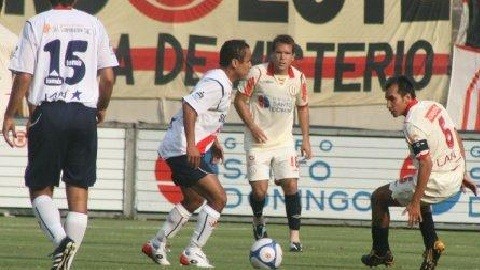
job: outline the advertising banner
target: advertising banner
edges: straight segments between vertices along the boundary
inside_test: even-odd
[[[310,136],[314,157],[301,166],[301,178],[298,183],[302,198],[302,218],[371,220],[370,195],[376,188],[415,172],[404,138],[349,137],[345,136]],[[168,212],[174,204],[179,202],[182,198],[179,188],[172,183],[170,172],[165,162],[157,157],[156,150],[165,131],[140,130],[138,134],[137,149],[138,160],[136,181],[137,195],[137,211],[154,212]],[[224,210],[224,215],[251,216],[251,211],[248,201],[250,187],[246,178],[245,155],[243,144],[243,133],[223,133],[220,140],[225,151],[225,162],[217,167],[219,178],[227,193],[227,204]],[[460,193],[439,204],[433,206],[434,220],[441,222],[480,223],[480,199],[471,193]],[[264,212],[266,216],[285,217],[285,201],[281,188],[275,185],[272,178],[269,184],[267,203]],[[480,145],[473,141],[465,141],[464,145],[467,152],[467,168],[473,180],[480,186]],[[406,217],[402,215],[403,207],[391,208],[391,220],[405,221]],[[300,152],[301,138],[299,135],[296,139],[296,147]]]
[[[411,77],[420,89],[418,96],[422,99],[441,101],[445,98],[448,81],[447,71],[451,42],[451,4],[449,0],[424,1],[420,0],[387,1],[357,0],[283,0],[268,1],[262,0],[164,0],[160,1],[150,0],[79,0],[77,7],[96,15],[105,24],[121,65],[116,71],[117,78],[114,97],[121,99],[177,99],[189,92],[205,71],[218,66],[218,52],[222,43],[230,39],[245,39],[252,47],[254,64],[266,61],[271,51],[271,41],[277,34],[291,34],[297,42],[296,66],[307,75],[311,106],[338,106],[384,104],[382,86],[388,76],[403,73]],[[18,33],[27,18],[48,8],[42,1],[6,0],[0,22]]]

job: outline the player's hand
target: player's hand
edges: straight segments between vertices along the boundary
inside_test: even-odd
[[[195,146],[187,146],[186,150],[187,162],[194,168],[198,168],[200,164],[200,160],[201,158],[200,153],[197,147]]]
[[[301,155],[306,159],[310,159],[312,156],[311,148],[310,143],[308,140],[303,140],[301,148]]]
[[[105,119],[106,115],[106,110],[104,109],[102,110],[98,110],[97,113],[97,124],[98,124],[102,123]]]
[[[422,219],[420,211],[420,203],[410,202],[406,207],[402,214],[403,215],[408,214],[408,226],[411,227],[423,221],[422,220]]]
[[[210,150],[211,152],[211,157],[212,155],[210,162],[212,164],[223,164],[224,158],[224,153],[223,149],[219,143],[217,142],[215,142],[212,146]]]
[[[266,143],[267,139],[267,137],[264,133],[262,129],[256,125],[254,125],[254,126],[250,128],[251,133],[256,143],[260,143],[261,144]]]
[[[3,136],[6,143],[10,145],[13,149],[14,145],[14,143],[12,138],[10,135],[10,131],[12,134],[13,138],[16,138],[17,136],[15,129],[15,125],[13,117],[5,117],[3,122],[2,131]]]
[[[461,187],[461,191],[465,194],[467,189],[471,190],[474,195],[477,196],[477,188],[475,183],[466,176],[465,175],[462,181]]]

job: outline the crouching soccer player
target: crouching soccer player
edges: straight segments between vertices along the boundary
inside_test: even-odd
[[[421,264],[420,270],[433,270],[437,264],[445,246],[436,234],[432,217],[431,205],[446,200],[459,192],[460,188],[469,188],[476,196],[476,185],[466,176],[465,156],[462,141],[455,128],[453,122],[442,105],[438,103],[429,101],[417,101],[413,85],[407,77],[403,76],[392,77],[387,81],[385,97],[387,101],[387,107],[393,117],[405,116],[403,131],[417,170],[416,175],[395,181],[390,184],[377,188],[371,196],[372,218],[372,251],[368,254],[362,256],[361,261],[368,266],[376,266],[382,264],[389,265],[393,264],[393,256],[390,250],[388,239],[390,217],[389,212],[389,207],[406,207],[405,211],[408,215],[408,224],[412,226],[418,223],[425,245],[424,260]]]

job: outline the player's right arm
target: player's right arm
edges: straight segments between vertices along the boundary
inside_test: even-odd
[[[258,143],[264,143],[268,140],[262,129],[255,123],[251,112],[248,103],[251,95],[254,90],[255,82],[259,79],[255,69],[252,68],[248,76],[248,81],[241,81],[239,85],[238,90],[235,96],[234,103],[235,108],[239,116],[250,131],[254,140]]]
[[[460,152],[465,162],[465,170],[462,181],[462,191],[466,192],[465,191],[465,189],[469,189],[473,192],[476,197],[477,195],[477,189],[476,185],[470,178],[467,173],[466,158],[465,151],[462,140],[456,129],[454,129],[455,137],[460,149]]]
[[[200,164],[200,160],[201,156],[195,142],[195,125],[197,117],[197,113],[193,107],[187,102],[183,101],[182,105],[183,115],[183,123],[186,141],[186,154],[188,163],[194,168],[197,168]]]
[[[2,128],[2,133],[5,140],[11,147],[14,147],[13,139],[10,136],[10,131],[15,139],[16,137],[14,117],[16,111],[18,107],[21,103],[29,88],[30,84],[32,80],[32,74],[20,72],[15,75],[14,79],[10,99],[6,110],[4,116],[4,120]]]

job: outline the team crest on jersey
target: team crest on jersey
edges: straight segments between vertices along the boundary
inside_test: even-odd
[[[262,95],[258,97],[258,102],[260,106],[260,107],[265,108],[266,108],[270,107],[270,103],[268,98],[269,97],[265,96]]]

